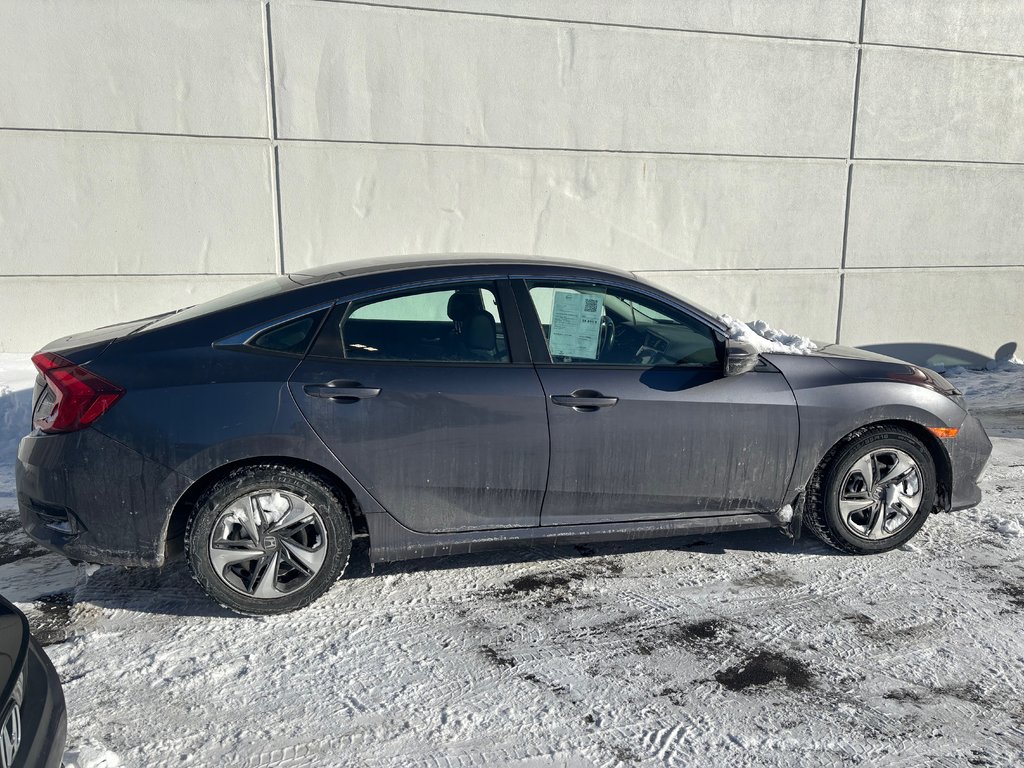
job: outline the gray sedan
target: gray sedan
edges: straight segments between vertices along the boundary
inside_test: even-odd
[[[912,538],[930,514],[968,508],[981,500],[977,482],[992,446],[956,389],[933,371],[835,344],[797,354],[767,352],[733,338],[720,318],[625,273],[527,259],[462,257],[342,264],[278,278],[223,298],[173,313],[62,338],[38,352],[33,430],[20,444],[16,477],[22,522],[33,539],[78,561],[155,566],[184,555],[199,583],[220,603],[245,614],[277,613],[305,606],[324,593],[346,568],[354,533],[367,532],[371,561],[424,557],[525,543],[623,540],[772,527],[796,537],[804,527],[831,547],[854,554],[885,553]]]
[[[58,768],[61,764],[67,734],[67,713],[60,678],[43,649],[31,635],[27,618],[12,604],[0,595],[0,768]]]

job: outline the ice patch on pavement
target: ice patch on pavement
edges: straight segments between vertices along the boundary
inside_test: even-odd
[[[74,589],[87,576],[86,569],[82,566],[76,565],[60,554],[45,554],[39,556],[26,558],[0,565],[0,592],[7,599],[15,603],[31,601],[43,595]]]
[[[719,319],[728,326],[730,338],[749,344],[762,353],[807,354],[819,348],[814,342],[807,337],[789,333],[783,330],[773,328],[763,320],[756,320],[749,323],[742,322],[728,315],[720,315]]]

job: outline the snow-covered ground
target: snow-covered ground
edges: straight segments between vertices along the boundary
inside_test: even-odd
[[[807,538],[793,544],[776,532],[755,532],[634,544],[534,549],[367,567],[365,547],[357,549],[350,572],[316,606],[293,615],[256,619],[232,616],[205,598],[181,566],[154,571],[75,567],[30,545],[17,531],[10,474],[14,441],[28,424],[25,359],[0,358],[0,380],[13,385],[0,401],[0,591],[26,610],[63,679],[70,714],[68,762],[76,766],[219,766],[301,768],[309,766],[808,765],[856,762],[871,765],[1011,765],[1024,763],[1024,368],[946,374],[972,397],[996,444],[978,509],[933,517],[910,545],[891,554],[865,558],[842,556]],[[19,413],[9,424],[4,408]]]

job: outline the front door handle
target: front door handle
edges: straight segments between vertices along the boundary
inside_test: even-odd
[[[376,397],[381,393],[381,389],[377,387],[364,387],[355,382],[344,380],[337,380],[322,384],[310,384],[304,385],[303,390],[307,396],[329,399],[341,402],[349,402]]]
[[[600,408],[611,407],[617,404],[619,399],[615,397],[607,397],[598,392],[590,390],[577,390],[569,395],[553,395],[549,397],[553,404],[561,406],[570,407],[579,412],[592,412]]]

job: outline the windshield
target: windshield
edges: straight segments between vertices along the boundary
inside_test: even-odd
[[[633,277],[639,282],[673,296],[684,302],[691,307],[699,311],[709,318],[715,319],[721,322],[720,317],[721,313],[712,310],[686,297],[680,295],[675,291],[667,288],[650,280],[643,276],[634,272]]]

